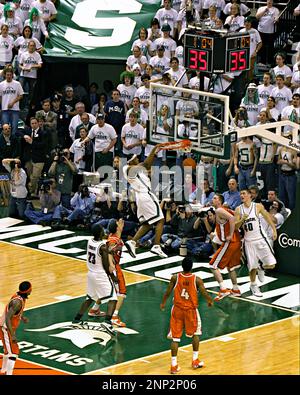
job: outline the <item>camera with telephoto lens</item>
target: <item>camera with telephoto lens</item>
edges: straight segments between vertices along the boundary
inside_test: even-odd
[[[172,200],[169,198],[165,199],[165,201],[164,208],[167,209],[171,209],[172,204]]]
[[[199,218],[203,219],[206,217],[207,217],[207,210],[203,210],[199,211],[195,213],[197,217],[201,217]]]
[[[87,185],[83,185],[80,187],[80,191],[81,197],[82,199],[86,197],[89,197],[89,190]]]
[[[58,145],[57,147],[56,145],[54,152],[54,156],[57,156],[58,158],[58,162],[59,162],[63,163],[65,160],[64,156],[65,154],[63,149],[62,146]]]
[[[21,163],[19,162],[15,162],[17,161],[13,160],[11,161],[10,162],[10,166],[11,170],[15,169],[16,164],[18,168],[21,168]]]
[[[39,181],[39,187],[40,191],[45,193],[49,192],[50,188],[51,184],[52,186],[53,181],[50,179],[43,179]]]

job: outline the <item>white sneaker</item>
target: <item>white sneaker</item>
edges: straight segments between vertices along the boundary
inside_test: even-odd
[[[265,274],[264,270],[259,268],[257,272],[257,275],[260,282],[263,283],[265,279]]]
[[[161,245],[155,245],[151,248],[150,252],[154,253],[154,254],[158,255],[163,258],[167,258],[168,257],[162,250],[160,246]]]
[[[253,295],[254,296],[258,297],[262,297],[263,295],[260,290],[260,288],[256,285],[250,285],[250,289]]]
[[[136,242],[134,240],[130,240],[125,242],[125,245],[130,255],[134,258],[136,257],[135,251],[136,247]]]

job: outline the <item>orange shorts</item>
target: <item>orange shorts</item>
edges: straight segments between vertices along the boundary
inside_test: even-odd
[[[214,254],[212,258],[209,263],[214,270],[218,268],[223,269],[227,267],[230,271],[236,268],[240,267],[241,251],[241,244],[240,240],[235,242],[223,242],[219,248]]]
[[[0,338],[3,344],[4,353],[5,355],[10,354],[19,355],[19,349],[18,344],[13,342],[11,338],[11,336],[9,332],[6,328],[2,327],[0,327]]]
[[[201,321],[199,313],[197,309],[192,309],[184,310],[178,307],[174,306],[173,305],[171,313],[170,328],[169,333],[167,337],[173,339],[173,341],[179,342],[182,335],[184,328],[187,337],[192,337],[195,335],[202,335],[201,328]]]
[[[125,279],[121,268],[119,264],[116,264],[115,266],[116,270],[116,274],[118,279],[118,295],[126,295],[126,288]]]

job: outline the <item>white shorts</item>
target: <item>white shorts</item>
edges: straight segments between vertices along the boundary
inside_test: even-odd
[[[96,301],[100,299],[101,303],[105,303],[111,300],[117,300],[117,296],[115,287],[112,280],[106,274],[102,274],[94,273],[89,271],[87,278],[87,294],[92,300]]]
[[[153,193],[149,192],[149,193],[136,193],[137,212],[137,216],[141,225],[145,222],[151,225],[164,218],[164,216],[159,204],[159,201]]]
[[[273,250],[269,244],[265,239],[254,241],[244,241],[244,249],[247,260],[247,264],[249,272],[254,269],[259,268],[259,260],[264,268],[265,265],[274,265],[277,263],[274,255]]]

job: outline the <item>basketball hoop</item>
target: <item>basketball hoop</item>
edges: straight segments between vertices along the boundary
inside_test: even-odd
[[[160,149],[163,150],[175,150],[181,152],[191,152],[192,146],[192,144],[190,140],[186,139],[185,140],[175,141],[168,142],[159,144]]]

